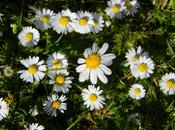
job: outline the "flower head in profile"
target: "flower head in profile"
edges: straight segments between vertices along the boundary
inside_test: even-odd
[[[23,30],[19,33],[18,38],[19,39],[21,44],[23,45],[21,46],[28,47],[33,47],[38,44],[40,37],[40,33],[35,28],[29,27],[23,27]]]
[[[137,78],[143,79],[146,78],[150,77],[150,74],[152,74],[154,69],[154,65],[155,67],[153,60],[151,58],[144,56],[140,56],[138,60],[133,63],[130,68],[131,68],[131,72],[134,77]]]
[[[77,17],[75,21],[74,28],[75,31],[82,34],[86,34],[91,32],[94,22],[93,23],[93,18],[92,14],[86,11],[85,12],[81,11],[78,11],[77,13]]]
[[[95,42],[92,47],[92,50],[91,48],[87,48],[84,52],[84,57],[86,58],[80,58],[78,59],[78,63],[81,64],[76,69],[77,72],[80,73],[79,76],[79,80],[80,82],[84,82],[86,80],[90,79],[90,80],[92,84],[96,84],[97,82],[97,78],[102,81],[102,82],[106,84],[108,81],[107,77],[104,75],[111,75],[112,73],[112,71],[106,66],[108,66],[112,65],[113,61],[111,60],[115,59],[116,56],[115,55],[111,53],[107,54],[105,54],[108,48],[108,43],[104,43],[101,49],[100,47],[100,50]]]
[[[145,93],[146,95],[144,87],[142,85],[138,84],[133,84],[135,85],[132,85],[129,91],[129,96],[134,99],[139,100],[144,97],[145,97]]]
[[[108,16],[110,16],[110,18],[112,18],[116,17],[117,19],[121,19],[123,16],[123,10],[125,9],[124,2],[121,0],[112,0],[108,1],[108,6],[105,11]]]
[[[97,13],[93,13],[93,18],[94,24],[93,22],[92,32],[95,33],[99,33],[101,30],[102,32],[102,30],[104,26],[104,21],[102,16],[101,16]]]
[[[104,101],[105,100],[103,96],[101,95],[103,91],[99,89],[101,88],[98,86],[97,89],[94,85],[90,85],[89,84],[88,89],[83,89],[82,94],[83,99],[84,101],[84,105],[85,105],[89,108],[90,108],[91,111],[95,109],[98,109],[103,108],[103,104],[105,104]]]
[[[46,65],[43,65],[44,61],[43,60],[39,61],[39,57],[35,56],[37,57],[34,56],[34,57],[29,56],[29,58],[21,60],[20,62],[28,69],[26,70],[21,70],[17,72],[20,74],[21,74],[20,77],[24,81],[32,83],[36,80],[37,81],[39,81],[43,79],[45,75],[44,71],[46,71]]]
[[[7,117],[9,113],[9,108],[6,102],[6,101],[3,100],[3,98],[0,98],[0,121]]]
[[[31,124],[27,127],[26,125],[24,126],[25,130],[44,130],[44,126],[40,125],[37,123],[33,123]]]
[[[139,3],[138,5],[137,0],[124,0],[124,5],[126,8],[125,7],[126,15],[133,15],[138,12]]]
[[[54,71],[48,74],[51,79],[49,80],[49,84],[54,84],[54,91],[58,92],[67,93],[68,93],[70,88],[72,87],[71,85],[73,77],[68,77],[69,73],[67,70],[62,70],[58,71]]]
[[[53,28],[53,31],[54,29],[57,33],[61,34],[59,33],[67,34],[68,32],[72,32],[73,30],[74,22],[77,16],[76,17],[76,13],[72,13],[69,9],[65,9],[67,10],[63,10],[55,15],[51,20],[51,24]]]
[[[36,14],[34,18],[35,19],[33,19],[36,25],[36,27],[42,30],[46,30],[50,28],[51,28],[51,22],[50,21],[51,17],[52,17],[56,14],[54,12],[49,9],[47,9],[43,8],[42,10],[38,10],[37,9]]]
[[[160,89],[166,94],[172,95],[175,94],[175,73],[174,73],[170,72],[172,73],[167,73],[163,76],[162,77],[160,81],[159,80]]]
[[[49,115],[57,117],[55,116],[57,116],[57,112],[65,113],[64,112],[66,109],[67,111],[67,103],[65,103],[63,102],[67,100],[66,96],[62,95],[60,97],[56,94],[52,94],[51,96],[47,97],[47,99],[44,103],[43,105],[44,107],[44,111]]]
[[[134,64],[133,63],[139,60],[140,56],[144,56],[148,57],[148,52],[144,52],[142,48],[141,47],[140,45],[136,50],[133,48],[133,47],[128,50],[128,53],[127,51],[125,56],[127,59],[127,63],[124,65],[127,66]]]

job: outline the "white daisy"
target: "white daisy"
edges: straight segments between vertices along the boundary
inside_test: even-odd
[[[58,33],[60,34],[61,33],[67,34],[67,32],[72,32],[73,30],[74,20],[75,22],[76,17],[76,13],[73,13],[68,9],[64,10],[63,10],[59,13],[54,16],[51,20],[51,24],[53,28],[53,30],[54,30]]]
[[[154,69],[154,63],[152,59],[145,56],[140,56],[138,60],[137,60],[132,64],[130,68],[131,68],[132,75],[136,78],[139,78],[139,76],[141,80],[142,79],[150,77],[150,74],[152,74]]]
[[[39,81],[44,78],[45,74],[44,71],[46,71],[46,65],[43,65],[44,61],[43,60],[39,61],[39,57],[35,57],[35,56],[33,57],[29,56],[29,58],[21,60],[20,59],[21,64],[22,64],[28,69],[26,70],[22,70],[17,72],[21,74],[20,77],[24,81],[32,83],[35,81],[33,80]]]
[[[57,111],[61,111],[59,112],[64,113],[65,110],[67,110],[67,103],[65,103],[63,102],[67,100],[66,96],[62,95],[61,96],[60,98],[58,95],[54,94],[52,95],[49,97],[46,98],[48,99],[44,102],[43,107],[44,105],[44,110],[48,115],[55,116],[56,118],[57,114]]]
[[[53,54],[48,57],[47,63],[47,67],[50,69],[58,69],[67,68],[68,66],[68,61],[65,55],[58,52],[54,52]]]
[[[51,17],[52,17],[56,14],[54,12],[49,9],[45,9],[45,8],[41,10],[37,10],[36,13],[36,14],[34,18],[35,19],[33,19],[37,27],[38,28],[42,30],[46,30],[50,28],[51,28],[51,24],[50,21]]]
[[[143,49],[141,47],[140,45],[137,49],[136,51],[134,48],[129,49],[125,56],[127,58],[127,62],[129,62],[124,65],[127,66],[131,65],[138,60],[139,60],[140,55],[141,56],[145,56],[148,57],[148,52],[143,52]]]
[[[24,126],[25,130],[44,130],[44,126],[40,125],[37,123],[33,123],[31,124],[27,127],[28,126]]]
[[[71,89],[71,85],[73,77],[68,77],[69,73],[67,70],[62,70],[60,71],[55,71],[53,72],[48,74],[51,79],[49,80],[49,84],[54,84],[54,91],[59,92],[68,93],[69,89],[70,87]]]
[[[99,89],[101,88],[98,86],[97,89],[94,85],[90,85],[89,84],[88,89],[83,89],[82,94],[83,99],[84,101],[84,105],[85,105],[89,108],[90,108],[91,111],[95,109],[98,109],[103,108],[103,104],[105,104],[104,102],[105,100],[103,96],[101,95],[103,91]]]
[[[93,15],[93,19],[94,23],[92,28],[92,32],[95,33],[99,33],[101,30],[102,32],[102,30],[104,26],[104,22],[103,17],[98,14],[99,13],[94,13]]]
[[[109,1],[108,2],[108,6],[110,6],[106,8],[105,11],[108,16],[110,16],[110,18],[118,17],[116,18],[121,19],[123,16],[123,10],[125,9],[124,2],[121,0],[111,0]]]
[[[139,3],[138,5],[137,0],[124,0],[125,2],[125,4],[124,4],[126,8],[125,7],[126,15],[133,15],[138,12],[138,9],[137,8],[139,7]]]
[[[76,71],[81,74],[79,76],[79,81],[82,82],[89,79],[89,77],[92,84],[96,84],[97,82],[97,77],[104,83],[106,84],[108,81],[108,80],[105,75],[110,75],[112,74],[111,70],[106,66],[108,66],[112,65],[113,61],[111,60],[115,59],[116,56],[113,54],[112,53],[106,54],[105,53],[107,50],[109,45],[107,44],[109,43],[104,43],[101,49],[98,49],[98,47],[96,43],[94,43],[92,47],[92,49],[88,48],[84,51],[84,55],[85,59],[83,58],[79,58],[77,63],[82,64],[76,68]]]
[[[132,85],[129,91],[129,96],[134,99],[138,100],[144,97],[145,97],[146,92],[145,91],[144,87],[142,85],[138,84],[133,84],[135,85]]]
[[[0,121],[5,118],[6,118],[9,112],[9,108],[7,104],[3,99],[4,98],[0,98]]]
[[[175,94],[175,73],[174,73],[170,72],[172,73],[167,73],[163,76],[159,82],[160,88],[164,93],[171,95]]]
[[[138,118],[139,114],[137,113],[133,113],[129,115],[128,114],[127,119],[128,121],[133,123],[137,125],[138,126],[142,125],[141,124],[141,120]]]
[[[26,47],[32,47],[38,44],[40,38],[40,34],[39,34],[38,30],[34,29],[36,28],[28,27],[24,27],[22,31],[19,33],[18,38],[23,46]]]
[[[83,34],[89,33],[91,30],[93,26],[94,22],[93,23],[93,18],[92,14],[86,11],[85,12],[81,11],[78,11],[76,21],[75,19],[74,30],[77,32]]]

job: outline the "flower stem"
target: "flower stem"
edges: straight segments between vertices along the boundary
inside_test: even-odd
[[[85,113],[81,113],[83,114],[79,116],[78,117],[66,130],[69,130],[73,127],[85,117]]]

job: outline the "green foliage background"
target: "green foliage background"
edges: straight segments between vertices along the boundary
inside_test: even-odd
[[[0,80],[0,96],[5,98],[10,105],[10,113],[8,117],[0,122],[0,129],[5,130],[16,130],[23,129],[24,124],[35,122],[45,126],[47,130],[63,130],[67,129],[78,130],[135,130],[139,129],[150,130],[171,130],[175,129],[175,99],[174,95],[170,96],[163,94],[160,89],[158,83],[161,77],[166,73],[175,71],[175,0],[139,0],[140,7],[138,13],[133,16],[127,16],[121,20],[113,19],[110,27],[106,27],[98,34],[90,34],[82,35],[74,32],[63,36],[58,34],[51,29],[47,31],[40,31],[41,37],[38,45],[31,49],[25,48],[19,43],[18,34],[24,26],[35,26],[31,19],[34,17],[35,12],[31,10],[31,7],[38,8],[47,8],[57,12],[62,10],[68,8],[72,11],[85,10],[92,12],[99,12],[106,20],[110,19],[105,15],[104,11],[107,6],[107,1],[103,0],[1,0],[0,5],[0,13],[5,14],[2,18],[4,22],[0,22],[0,31],[4,32],[0,40],[0,67],[1,71]],[[60,51],[65,53],[68,58],[70,75],[74,77],[72,88],[67,95],[68,110],[63,114],[58,115],[58,117],[50,117],[43,112],[42,103],[50,93],[52,89],[52,85],[47,85],[49,78],[47,77],[39,83],[31,84],[23,82],[16,72],[24,68],[19,61],[30,56],[38,56],[42,59],[46,60],[49,55],[56,51]],[[80,88],[88,87],[89,82],[81,83],[78,80],[78,75],[75,70],[77,63],[77,59],[82,56],[84,49],[92,46],[94,41],[100,46],[105,42],[109,42],[110,48],[108,51],[114,52],[117,57],[111,67],[113,74],[108,77],[109,83],[105,85],[100,82],[97,84],[103,89],[106,102],[105,107],[99,111],[90,112],[83,104]],[[125,52],[131,47],[136,47],[140,45],[149,53],[156,65],[154,72],[149,79],[137,80],[132,76],[129,75],[130,69],[123,66],[126,61],[125,56]],[[147,93],[145,98],[139,101],[129,98],[128,91],[132,84],[137,83],[143,84],[146,87]],[[139,113],[139,120],[142,122],[140,127],[131,122],[127,122],[127,116],[133,113]],[[4,66],[11,66],[15,73],[11,78],[4,75]],[[39,111],[39,115],[32,117],[29,111],[37,104]]]

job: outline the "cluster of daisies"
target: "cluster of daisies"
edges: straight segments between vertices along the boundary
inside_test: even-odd
[[[77,13],[73,12],[72,12],[68,9],[60,11],[62,12],[55,13],[49,9],[43,9],[41,10],[37,10],[36,13],[35,18],[34,16],[33,21],[38,29],[43,30],[47,30],[51,28],[59,34],[66,34],[74,31],[81,34],[86,34],[91,32],[94,33],[99,33],[103,29],[105,21],[104,20],[102,16],[101,16],[97,13],[91,13],[87,11],[78,11]],[[108,6],[105,11],[107,15],[111,18],[117,17],[118,19],[122,18],[124,13],[122,12],[126,12],[126,15],[132,15],[136,13],[137,12],[138,4],[136,0],[131,0],[133,1],[127,0],[111,0],[109,1],[108,2]],[[26,26],[28,27],[23,27],[23,30],[19,33],[18,38],[19,39],[21,44],[25,47],[31,47],[36,46],[40,39],[40,34],[38,30],[30,26]],[[109,26],[107,25],[107,21],[106,20],[106,25]]]
[[[106,14],[109,16],[111,17],[109,18],[115,18],[120,19],[124,17],[126,14],[126,16],[131,15],[133,15],[138,12],[139,3],[138,5],[137,0],[111,0],[109,1],[108,2],[108,6],[105,10]]]
[[[71,85],[73,77],[69,77],[69,73],[67,69],[68,67],[68,62],[67,57],[63,54],[59,52],[54,52],[53,54],[49,56],[47,60],[47,64],[45,65],[43,60],[39,60],[39,57],[33,57],[29,56],[29,58],[20,60],[21,64],[23,64],[24,65],[26,69],[18,71],[22,80],[29,83],[38,82],[43,79],[47,75],[50,79],[48,83],[53,85],[53,91],[51,95],[47,97],[43,104],[43,108],[45,112],[49,115],[53,116],[57,116],[59,112],[64,113],[65,110],[67,110],[67,105],[66,101],[67,99],[65,94],[69,92],[69,90],[72,86]],[[81,82],[85,82],[86,80],[90,80],[91,84],[86,89],[85,87],[82,91],[82,96],[84,103],[84,105],[88,107],[91,110],[103,108],[103,105],[105,100],[103,96],[101,95],[103,92],[98,85],[98,87],[95,87],[95,83],[97,85],[98,79],[102,82],[106,84],[108,81],[106,75],[111,75],[112,71],[107,67],[113,64],[113,60],[116,56],[115,55],[111,53],[105,54],[109,46],[109,44],[108,43],[104,43],[100,49],[95,42],[94,44],[93,42],[92,48],[89,48],[85,49],[84,54],[83,52],[84,58],[79,58],[78,61],[79,66],[77,66],[76,71],[81,74],[79,74],[79,81]],[[30,127],[38,126],[34,124]],[[61,94],[60,96],[58,95]]]
[[[136,50],[133,48],[132,48],[127,52],[125,57],[127,58],[127,62],[125,65],[125,66],[129,66],[131,70],[132,75],[136,78],[145,79],[151,76],[149,75],[153,73],[155,64],[154,64],[153,60],[149,57],[148,52],[144,52],[140,45]],[[159,82],[159,84],[164,93],[168,94],[170,95],[175,94],[175,73],[172,73],[172,72],[168,74],[165,74],[165,76],[163,76]],[[139,84],[136,84],[132,85],[129,91],[129,94],[131,98],[139,100],[140,99],[144,97],[145,97],[146,91],[143,85]]]

